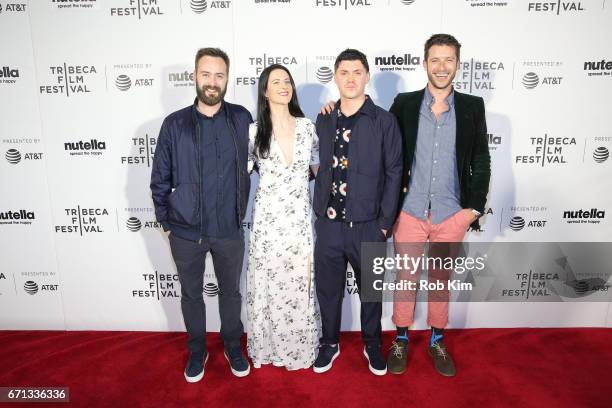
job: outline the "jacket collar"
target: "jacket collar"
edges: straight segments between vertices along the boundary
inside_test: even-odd
[[[366,94],[366,99],[362,105],[356,113],[357,114],[364,114],[373,117],[376,115],[376,106],[373,102],[370,96]],[[340,100],[338,100],[333,111],[332,112],[336,118],[340,113]]]

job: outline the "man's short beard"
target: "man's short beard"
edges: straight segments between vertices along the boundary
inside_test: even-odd
[[[448,84],[442,87],[440,87],[436,85],[434,80],[435,76],[436,75],[427,73],[429,81],[432,85],[433,86],[438,89],[444,89],[451,85],[456,75],[457,71],[455,71],[452,76],[449,77],[449,81]]]
[[[198,100],[206,105],[211,106],[216,105],[222,101],[226,93],[227,87],[223,89],[219,87],[213,87],[207,86],[209,87],[203,86],[205,87],[199,88],[196,83],[196,88],[197,96]],[[217,96],[212,97],[206,96],[206,88],[214,88],[217,92]]]

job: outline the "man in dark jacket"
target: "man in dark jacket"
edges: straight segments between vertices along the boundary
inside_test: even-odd
[[[241,350],[240,339],[242,334],[240,280],[244,249],[244,239],[241,223],[246,211],[250,185],[250,179],[247,169],[248,127],[253,118],[244,107],[223,101],[228,81],[229,59],[226,53],[216,48],[203,48],[197,52],[195,60],[195,78],[197,97],[194,104],[169,115],[162,124],[154,157],[150,185],[157,219],[169,234],[170,245],[181,283],[181,307],[188,336],[189,359],[184,374],[188,383],[201,380],[208,357],[205,340],[206,326],[205,305],[203,299],[203,278],[206,254],[210,251],[219,287],[219,310],[221,321],[221,335],[224,341],[226,358],[234,375],[241,377],[249,375],[250,367]]]
[[[484,210],[491,175],[484,104],[482,98],[460,93],[453,89],[452,82],[459,66],[460,43],[452,36],[447,34],[435,34],[426,42],[424,64],[428,77],[427,87],[419,91],[398,94],[390,110],[397,118],[403,135],[404,165],[400,199],[400,214],[394,230],[394,241],[399,254],[420,258],[426,242],[430,242],[429,258],[454,256],[470,224],[478,229],[478,219]],[[429,268],[429,282],[442,282],[445,289],[428,292],[428,324],[432,329],[429,345],[429,353],[438,372],[445,376],[455,376],[455,366],[443,342],[443,331],[448,322],[449,297],[448,282],[452,270],[434,267]],[[413,322],[415,290],[410,293],[395,292],[393,321],[397,328],[397,335],[388,360],[389,371],[398,375],[405,371],[408,348],[408,329]],[[420,270],[399,271],[397,280],[417,282]]]
[[[341,97],[331,114],[319,115],[316,124],[320,148],[320,167],[316,178],[313,205],[317,218],[316,222],[315,267],[316,290],[322,319],[322,337],[318,355],[314,365],[314,372],[321,373],[329,370],[340,352],[338,335],[340,327],[343,296],[346,279],[347,260],[352,265],[358,285],[373,279],[366,279],[365,274],[371,274],[373,270],[362,270],[362,242],[385,242],[387,233],[395,222],[402,169],[401,137],[396,120],[392,115],[374,104],[364,91],[369,79],[369,66],[365,55],[357,50],[347,49],[336,58],[334,75]],[[360,285],[362,335],[365,345],[364,354],[369,364],[370,371],[377,375],[386,375],[386,362],[381,353],[381,326],[382,302],[364,298]]]

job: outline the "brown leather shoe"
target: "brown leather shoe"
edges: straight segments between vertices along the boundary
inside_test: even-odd
[[[407,361],[408,347],[408,343],[403,341],[393,341],[388,358],[387,365],[388,371],[394,374],[401,374],[406,371]]]
[[[454,363],[445,346],[441,340],[434,343],[434,345],[429,347],[429,354],[433,360],[435,369],[443,376],[451,377],[456,375],[456,371]]]

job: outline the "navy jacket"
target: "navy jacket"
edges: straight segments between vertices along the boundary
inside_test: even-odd
[[[196,112],[197,98],[194,104],[171,114],[164,119],[160,131],[154,155],[150,185],[157,221],[161,223],[164,229],[172,231],[180,229],[182,236],[187,236],[195,241],[200,240],[203,220],[201,200],[206,198],[201,196],[201,169],[202,161],[200,146],[200,131]],[[250,178],[247,169],[248,129],[252,119],[251,114],[242,106],[224,102],[227,114],[226,118],[234,142],[236,158],[236,184],[237,188],[236,201],[236,215],[239,226],[245,215],[249,196]]]
[[[377,220],[381,229],[390,230],[396,219],[402,174],[402,139],[395,116],[375,105],[368,96],[352,129],[349,153],[349,163],[347,179],[346,222],[360,222]],[[330,197],[332,180],[332,162],[339,104],[337,103],[333,113],[325,115],[317,115],[316,130],[319,138],[320,158],[320,167],[315,182],[313,206],[318,217],[325,216]]]

